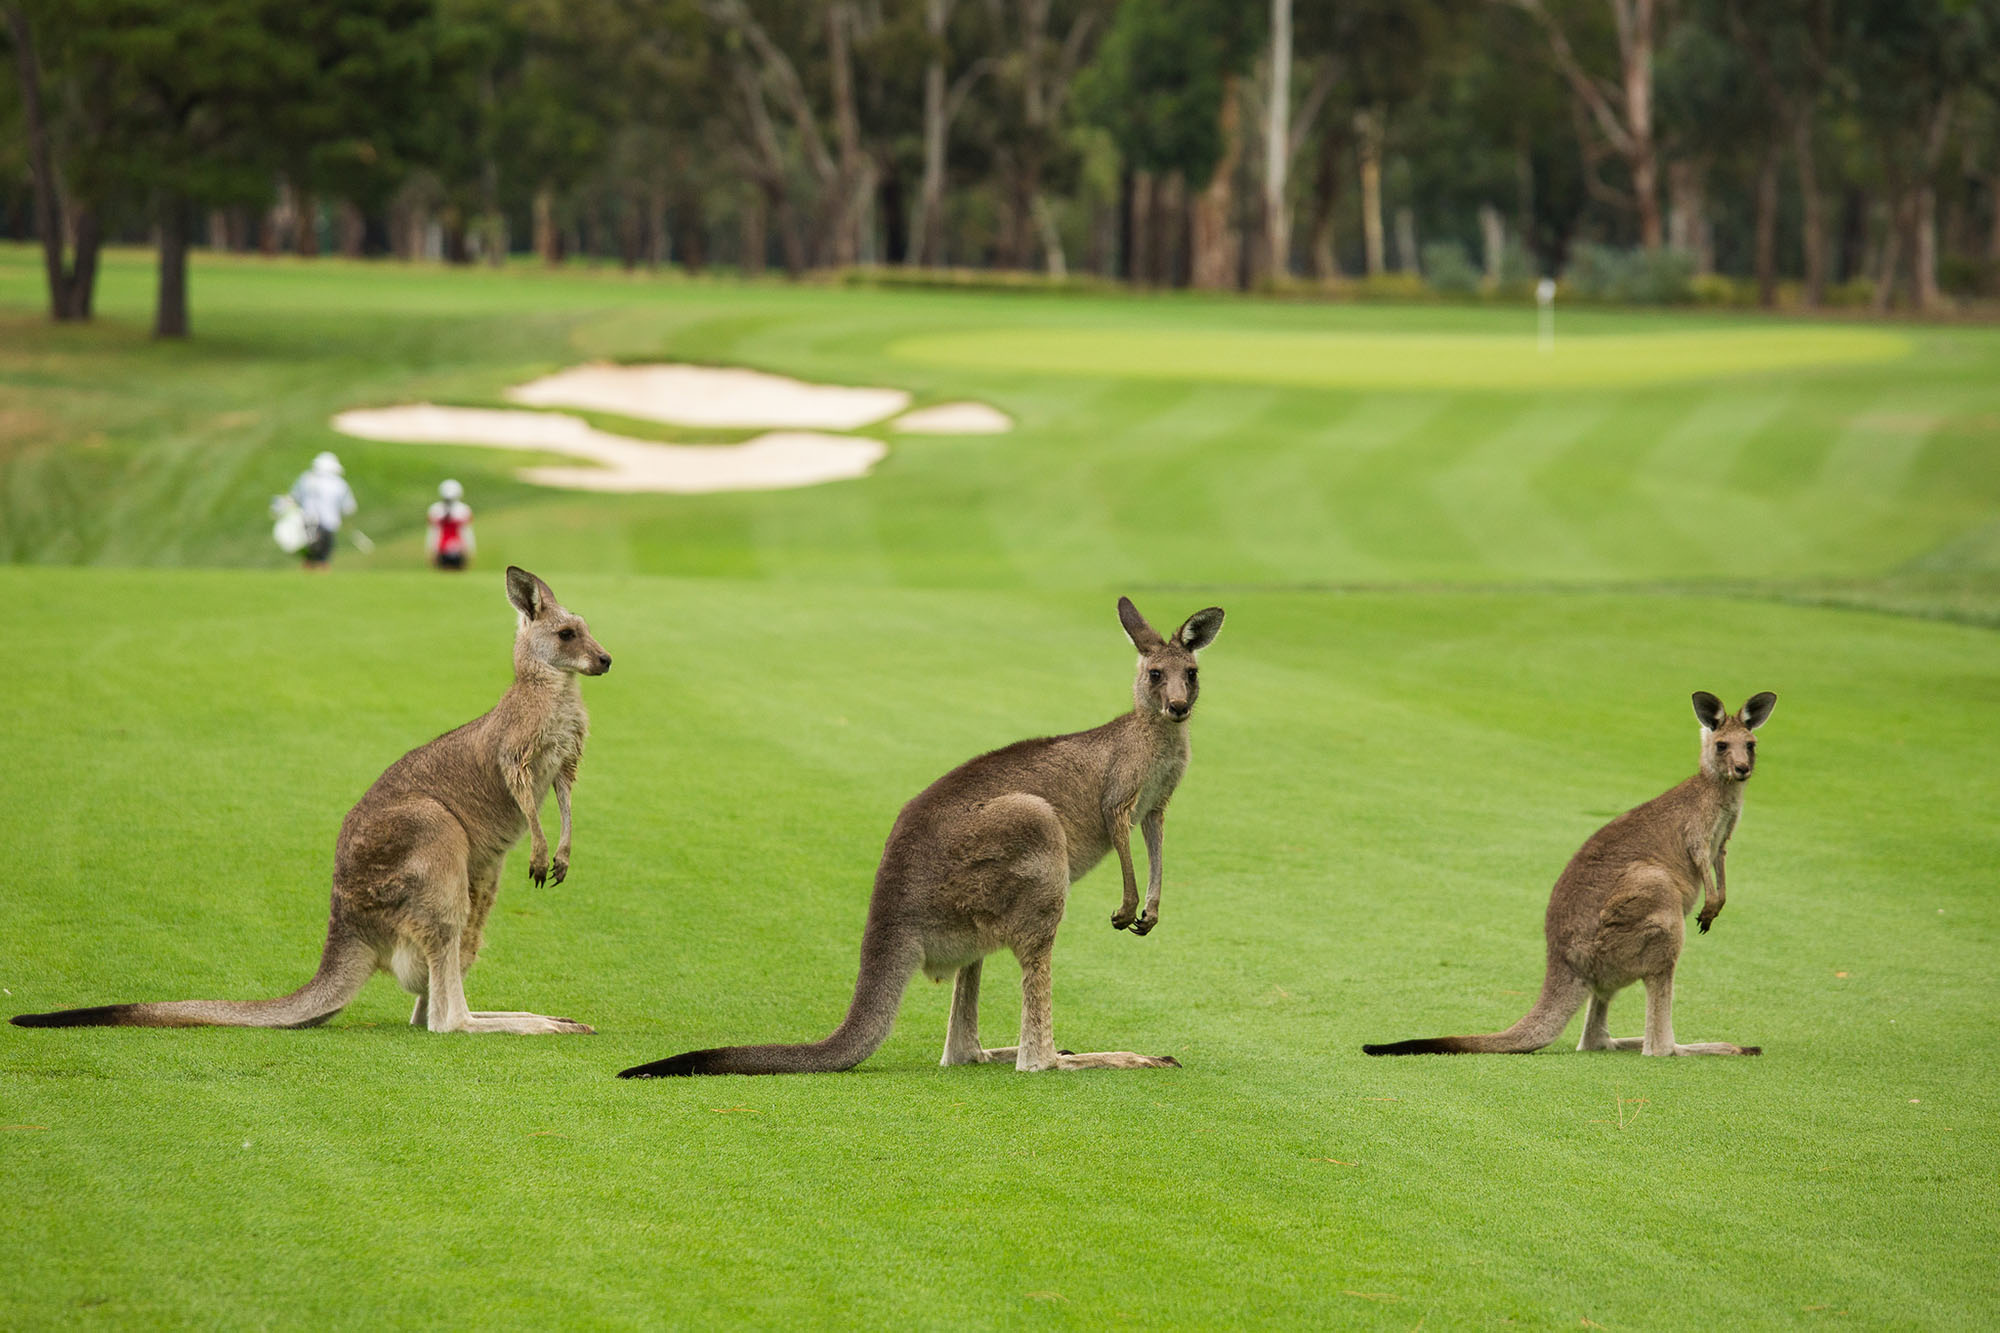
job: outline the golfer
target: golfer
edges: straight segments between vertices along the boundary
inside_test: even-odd
[[[447,479],[439,487],[440,499],[429,506],[426,548],[435,567],[442,570],[465,570],[475,547],[471,509],[463,500],[463,488],[457,480]]]
[[[342,465],[332,452],[321,452],[295,483],[290,493],[299,508],[307,526],[308,540],[302,550],[304,568],[310,571],[323,571],[328,567],[338,533],[344,519],[356,512],[356,499],[344,478]]]

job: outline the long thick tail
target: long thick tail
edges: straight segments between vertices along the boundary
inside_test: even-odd
[[[853,1068],[880,1047],[892,1028],[906,985],[922,960],[922,949],[915,940],[876,931],[872,921],[864,936],[861,964],[850,1009],[840,1025],[826,1039],[814,1043],[737,1046],[692,1051],[620,1071],[619,1078],[648,1078],[703,1075],[832,1072]]]
[[[317,972],[307,984],[289,995],[269,1000],[245,1002],[203,1000],[105,1005],[14,1016],[11,1023],[24,1027],[142,1026],[147,1027],[238,1026],[303,1029],[326,1021],[350,1003],[375,970],[375,953],[367,943],[336,928],[330,931]]]
[[[1587,986],[1559,960],[1552,958],[1540,995],[1531,1010],[1506,1031],[1490,1034],[1417,1039],[1381,1044],[1364,1044],[1362,1050],[1370,1056],[1428,1054],[1487,1053],[1528,1053],[1544,1047],[1556,1038],[1589,994]]]

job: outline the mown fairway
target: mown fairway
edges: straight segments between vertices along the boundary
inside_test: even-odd
[[[1482,387],[1478,366],[1386,392],[1238,352],[1274,338],[1519,339],[1533,326],[1511,312],[848,291],[254,263],[198,266],[193,345],[144,341],[145,266],[115,262],[97,329],[43,327],[28,253],[0,250],[0,554],[8,689],[0,691],[1,999],[11,1012],[126,999],[269,996],[297,986],[318,956],[334,833],[349,804],[397,754],[488,707],[507,679],[506,561],[541,571],[618,659],[584,690],[593,712],[569,883],[535,891],[516,857],[468,988],[473,1005],[575,1015],[597,1038],[437,1037],[407,1028],[408,1000],[384,977],[323,1030],[0,1031],[0,1194],[8,1226],[0,1325],[694,1325],[1668,1327],[1826,1323],[1979,1328],[2000,1320],[2000,1066],[1994,1048],[2000,638],[1981,625],[1803,604],[1832,599],[1994,620],[2000,569],[2000,334],[1970,327],[1808,328],[1869,357],[1629,380],[1609,389]],[[616,1069],[698,1044],[823,1036],[846,1006],[873,860],[900,802],[956,761],[1022,735],[1093,725],[1127,704],[1131,658],[1111,609],[1121,590],[1161,622],[1218,601],[1230,620],[1205,661],[1193,767],[1169,818],[1163,925],[1144,940],[1110,930],[1115,868],[1080,883],[1056,955],[1056,1039],[1066,1047],[1174,1053],[1185,1069],[1062,1076],[937,1067],[949,991],[917,981],[892,1040],[853,1075],[620,1084]],[[1021,422],[1011,437],[898,441],[874,477],[808,491],[695,499],[551,495],[509,480],[522,457],[342,441],[322,423],[337,408],[423,400],[497,405],[506,384],[588,357],[666,355],[996,402]],[[1666,1061],[1568,1052],[1577,1031],[1539,1057],[1368,1060],[1361,1041],[1502,1028],[1533,999],[1547,885],[1588,831],[1692,770],[1691,689],[1781,694],[1730,858],[1730,906],[1682,958],[1677,1035],[1763,1044],[1762,1059]],[[261,506],[320,447],[343,454],[379,550],[312,581],[277,567]],[[1018,347],[1034,329],[1165,346],[1220,332],[1212,378],[1101,355],[1057,372],[984,366],[938,348]],[[457,581],[418,572],[420,503],[449,468],[480,507],[481,568]],[[1565,336],[1754,335],[1760,321],[1571,314]],[[985,1038],[1013,1039],[1017,972],[1003,957],[986,969]],[[1643,1004],[1628,993],[1612,1028],[1636,1034]]]

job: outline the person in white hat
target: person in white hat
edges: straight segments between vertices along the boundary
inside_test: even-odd
[[[435,567],[455,571],[466,569],[475,548],[471,509],[463,500],[463,488],[457,480],[446,479],[439,487],[440,499],[429,506],[426,548]]]
[[[308,539],[301,552],[306,570],[323,570],[328,567],[337,535],[344,519],[356,512],[356,499],[344,478],[342,464],[333,453],[323,451],[315,457],[310,468],[297,479],[290,493],[299,508],[307,526]]]

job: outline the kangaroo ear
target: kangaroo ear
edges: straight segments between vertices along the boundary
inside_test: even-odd
[[[1175,638],[1190,651],[1199,651],[1214,641],[1222,625],[1224,617],[1223,608],[1211,607],[1196,613],[1188,618],[1176,633]]]
[[[546,586],[539,578],[516,566],[508,566],[506,573],[506,588],[509,601],[522,615],[532,620],[536,618],[553,598]]]
[[[1753,731],[1761,727],[1768,719],[1775,708],[1777,697],[1774,692],[1762,692],[1749,699],[1743,707],[1740,716],[1745,725]]]
[[[1165,641],[1142,616],[1129,598],[1121,596],[1118,603],[1118,611],[1121,624],[1133,644],[1139,651],[1144,652],[1163,646]]]
[[[1698,720],[1705,729],[1714,730],[1720,727],[1727,717],[1727,712],[1719,697],[1705,691],[1697,691],[1691,696],[1695,714]]]

